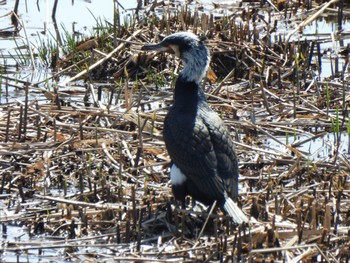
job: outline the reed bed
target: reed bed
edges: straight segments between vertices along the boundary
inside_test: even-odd
[[[338,4],[342,11],[335,14],[342,21],[346,20],[349,10],[337,1],[309,2],[267,1],[228,6],[217,5],[215,10],[229,9],[232,15],[209,15],[196,6],[163,6],[155,2],[138,11],[129,26],[111,25],[115,33],[87,40],[84,47],[64,56],[58,56],[54,78],[40,83],[19,82],[3,74],[2,81],[8,85],[23,90],[23,100],[0,105],[0,185],[2,236],[7,237],[7,229],[13,226],[24,226],[27,239],[12,241],[3,239],[1,246],[2,257],[14,255],[21,261],[32,258],[55,261],[190,262],[334,262],[346,262],[350,259],[349,245],[350,221],[349,150],[344,144],[350,135],[349,103],[350,94],[346,59],[341,65],[341,54],[331,61],[334,70],[328,79],[317,78],[324,59],[320,44],[332,40],[326,37],[299,40],[295,35],[283,36],[275,34],[278,24],[295,19],[305,24],[309,22],[305,12],[315,19],[321,15],[333,13]],[[188,210],[179,209],[175,204],[170,188],[169,173],[170,162],[162,138],[163,121],[168,107],[172,102],[172,86],[181,66],[177,60],[163,54],[147,54],[140,51],[140,44],[158,41],[157,36],[181,30],[188,30],[205,35],[212,54],[211,70],[216,74],[209,74],[203,85],[211,105],[223,118],[235,139],[236,150],[240,165],[240,203],[243,209],[253,219],[249,226],[237,227],[219,211],[211,213],[205,208],[188,200]],[[348,35],[339,31],[333,40],[347,39]],[[319,138],[318,150],[304,150],[316,144]],[[44,83],[53,83],[48,90]]]

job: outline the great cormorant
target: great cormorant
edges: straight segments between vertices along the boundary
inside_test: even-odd
[[[171,178],[172,188],[175,198],[185,204],[185,197],[189,195],[206,205],[211,205],[216,201],[218,206],[225,210],[237,224],[248,223],[248,219],[235,202],[238,196],[238,179],[239,173],[237,160],[232,139],[223,122],[216,112],[212,110],[208,104],[204,93],[199,85],[208,68],[210,59],[209,51],[201,39],[194,34],[186,32],[178,32],[165,37],[160,43],[144,45],[141,50],[148,50],[167,51],[173,53],[185,63],[184,69],[179,74],[175,85],[174,102],[165,119],[163,135],[167,150],[172,161],[170,176]]]

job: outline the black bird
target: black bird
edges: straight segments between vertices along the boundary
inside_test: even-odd
[[[170,173],[172,188],[175,198],[185,204],[185,197],[189,195],[206,205],[211,205],[216,201],[218,206],[225,210],[237,224],[247,223],[248,219],[235,202],[238,196],[238,179],[239,173],[237,160],[232,139],[223,122],[216,112],[212,110],[208,104],[204,93],[199,85],[209,66],[210,56],[209,51],[201,39],[192,33],[184,32],[178,32],[165,37],[160,43],[144,45],[141,50],[150,50],[167,51],[173,53],[185,63],[184,69],[180,72],[175,85],[174,102],[165,119],[163,135],[167,150],[172,160],[172,164]]]

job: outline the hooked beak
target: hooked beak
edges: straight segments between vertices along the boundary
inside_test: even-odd
[[[141,50],[152,51],[157,51],[168,52],[175,55],[180,58],[180,51],[178,46],[176,45],[165,45],[167,46],[162,45],[162,42],[161,42],[157,44],[147,44],[142,47]]]
[[[141,50],[154,51],[161,51],[165,52],[167,51],[171,51],[171,48],[166,46],[164,46],[159,43],[157,44],[147,44],[143,46],[142,46]]]

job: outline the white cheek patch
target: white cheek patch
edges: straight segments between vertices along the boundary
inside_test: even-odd
[[[175,55],[179,58],[180,58],[180,51],[178,46],[176,45],[169,45],[169,46],[173,51]]]
[[[187,179],[186,177],[174,163],[171,167],[170,176],[171,180],[171,184],[174,185],[179,185],[183,184],[186,180]]]

